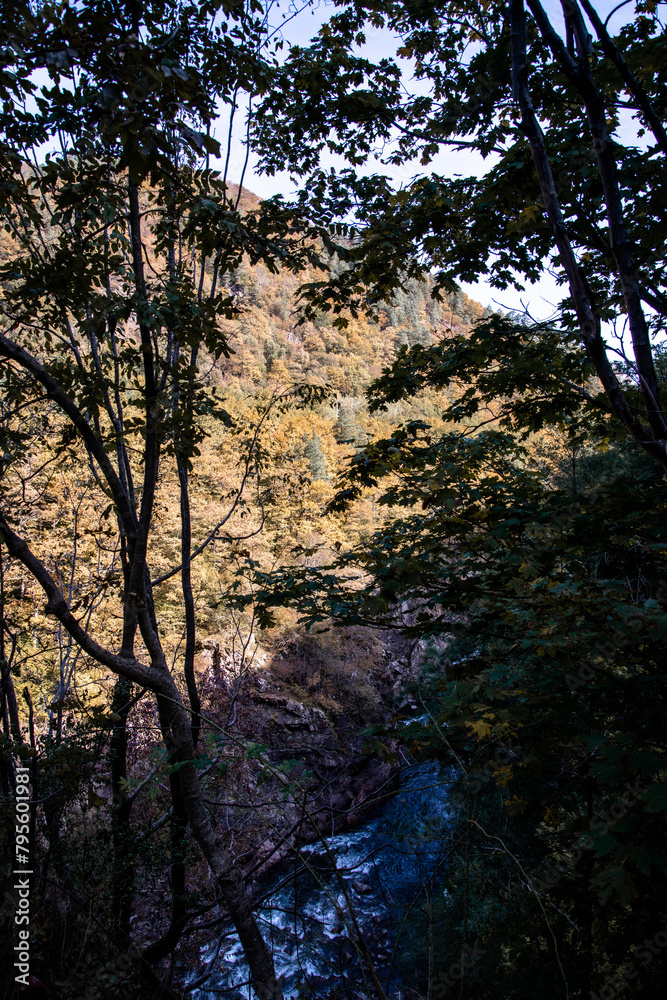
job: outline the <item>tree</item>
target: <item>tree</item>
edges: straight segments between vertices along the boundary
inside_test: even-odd
[[[348,403],[340,403],[339,405],[337,421],[335,425],[336,437],[340,443],[356,445],[360,436],[360,429],[358,425],[353,407]]]
[[[308,461],[310,474],[313,479],[320,479],[325,480],[329,478],[327,471],[326,462],[322,450],[320,437],[314,430],[310,439],[304,434],[304,453],[305,457]]]
[[[667,744],[664,697],[665,593],[665,482],[660,469],[610,417],[599,420],[596,406],[560,390],[564,382],[589,385],[593,367],[583,368],[575,340],[563,349],[561,331],[529,327],[495,316],[468,334],[403,353],[368,393],[370,411],[435,388],[451,391],[444,415],[450,430],[440,435],[421,420],[407,422],[385,439],[372,442],[354,457],[344,488],[331,506],[343,510],[371,487],[387,515],[374,533],[326,567],[281,572],[260,598],[267,610],[290,599],[309,623],[328,621],[397,630],[427,647],[414,697],[426,715],[391,732],[417,755],[441,761],[456,774],[447,800],[456,812],[447,885],[452,904],[442,913],[442,948],[452,964],[483,940],[485,955],[463,985],[461,996],[477,996],[475,982],[492,994],[521,999],[535,994],[535,954],[540,954],[538,987],[547,997],[589,995],[622,978],[635,949],[662,926],[662,901],[655,887],[665,866],[664,832]],[[545,475],[539,443],[553,452],[558,433],[565,443],[555,474]],[[640,990],[658,989],[662,971],[642,964]],[[447,993],[447,975],[429,986],[436,997]],[[581,455],[575,476],[570,470],[572,447]],[[664,386],[662,352],[657,370]]]
[[[262,10],[235,5],[166,3],[16,5],[3,23],[2,126],[6,154],[1,167],[2,281],[0,352],[2,363],[2,512],[0,530],[3,552],[37,581],[47,599],[45,613],[54,617],[86,662],[98,664],[117,678],[113,696],[112,775],[116,805],[113,826],[117,889],[114,904],[117,944],[127,948],[133,875],[127,847],[131,804],[124,792],[127,715],[137,690],[153,694],[170,763],[173,919],[165,937],[146,950],[144,958],[157,962],[172,950],[184,927],[182,845],[187,827],[211,869],[246,952],[255,989],[261,1000],[281,996],[270,952],[259,930],[244,881],[211,822],[196,770],[201,707],[193,667],[196,631],[190,564],[237,510],[256,458],[256,433],[241,460],[238,487],[226,515],[192,552],[189,479],[209,417],[231,426],[233,421],[201,376],[201,366],[230,356],[218,319],[237,315],[232,297],[220,279],[244,260],[297,269],[318,261],[307,233],[275,206],[245,214],[225,177],[208,168],[208,155],[221,151],[210,130],[221,100],[233,114],[239,94],[262,92],[268,57]],[[64,590],[26,499],[25,483],[58,462],[88,467],[90,482],[82,495],[88,517],[72,523],[71,586]],[[158,478],[173,475],[180,498],[180,562],[158,580],[150,572]],[[182,672],[187,700],[169,666],[154,594],[161,581],[179,573],[186,621]],[[20,740],[7,653],[3,655],[3,692],[15,739]],[[91,533],[97,538],[97,559],[82,566],[75,553]],[[51,501],[45,490],[39,503],[47,512]],[[3,621],[3,643],[13,640]]]
[[[491,4],[345,3],[308,47],[293,46],[284,65],[276,69],[271,95],[255,125],[268,172],[287,166],[303,175],[314,170],[300,197],[325,230],[333,225],[350,240],[348,267],[332,280],[312,283],[303,291],[314,307],[327,311],[386,301],[410,278],[436,273],[436,288],[455,291],[457,280],[473,281],[484,275],[497,289],[537,278],[547,266],[556,267],[566,292],[559,315],[564,331],[575,332],[603,387],[608,407],[647,452],[667,470],[667,425],[659,394],[652,337],[663,332],[666,312],[663,198],[665,153],[665,33],[656,7],[640,4],[635,15],[613,34],[588,0],[562,2],[562,21],[547,13],[538,0]],[[491,159],[491,169],[482,176],[448,178],[424,171],[396,189],[386,177],[355,172],[382,143],[386,163],[428,165],[440,151],[471,149]],[[419,84],[413,93],[397,59],[387,55],[375,63],[356,53],[367,26],[393,31],[401,58],[409,60]],[[628,371],[639,389],[640,410],[632,408],[612,362],[614,353],[625,352],[621,339],[615,347],[604,332],[606,322],[626,329],[633,348]],[[327,172],[317,168],[323,147],[347,158],[354,168]],[[302,98],[297,108],[288,97],[292,75],[298,73]]]
[[[487,277],[501,290],[557,266],[565,293],[557,315],[544,324],[496,315],[434,345],[405,348],[368,393],[370,411],[412,399],[423,389],[444,390],[441,409],[452,430],[440,436],[421,420],[409,421],[356,456],[337,505],[343,509],[369,487],[378,488],[388,517],[373,537],[326,569],[297,573],[293,598],[311,623],[328,619],[400,629],[418,640],[431,640],[419,693],[431,720],[401,731],[413,748],[457,767],[460,849],[453,862],[461,955],[482,938],[489,954],[461,984],[459,995],[614,995],[636,978],[638,991],[658,989],[661,972],[637,968],[642,940],[651,942],[663,912],[652,885],[667,863],[662,842],[665,785],[664,668],[665,612],[664,518],[666,454],[663,355],[659,343],[665,315],[664,197],[665,33],[656,8],[639,4],[633,18],[613,34],[588,1],[562,3],[562,22],[534,0],[504,4],[344,4],[309,47],[293,47],[289,61],[277,71],[272,102],[256,131],[281,135],[280,146],[265,150],[265,165],[313,171],[301,197],[321,223],[348,236],[347,270],[304,289],[307,308],[333,311],[344,326],[346,308],[381,307],[412,279],[435,274],[436,288],[456,292],[456,281]],[[355,169],[382,145],[386,161],[416,170],[446,149],[472,149],[493,160],[486,175],[448,179],[423,170],[399,187],[380,174],[360,176]],[[367,25],[392,30],[420,82],[413,96],[397,58],[374,61],[356,51]],[[560,434],[569,454],[553,479],[545,476],[538,443],[547,449]],[[318,170],[319,151],[327,147],[354,165],[347,172]],[[297,110],[286,101],[286,80],[299,71],[304,99]],[[266,606],[284,599],[281,579]],[[588,475],[577,475],[577,454],[583,455]],[[430,984],[435,996],[452,984]]]

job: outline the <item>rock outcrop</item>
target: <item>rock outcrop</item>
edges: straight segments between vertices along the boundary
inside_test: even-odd
[[[242,666],[214,636],[203,643],[196,662],[201,677],[207,715],[229,730],[231,748],[222,794],[228,799],[227,820],[239,862],[254,874],[261,874],[290,855],[298,845],[354,827],[389,794],[400,763],[391,741],[383,740],[381,756],[369,741],[368,728],[394,716],[398,706],[409,715],[416,706],[401,693],[415,674],[411,647],[399,640],[379,638],[368,630],[351,631],[343,665],[303,664],[303,646],[271,652],[254,645]]]

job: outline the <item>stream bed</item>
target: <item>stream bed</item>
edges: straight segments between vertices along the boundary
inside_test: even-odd
[[[435,763],[404,767],[395,793],[354,831],[331,836],[326,842],[304,845],[295,859],[281,863],[267,876],[263,886],[267,899],[259,912],[260,927],[273,948],[274,962],[286,997],[323,995],[335,987],[345,987],[347,996],[368,995],[372,986],[365,958],[356,944],[361,934],[383,987],[389,995],[408,985],[401,974],[401,952],[411,921],[433,894],[442,894],[452,815],[446,800],[453,775]],[[237,936],[226,928],[206,986],[192,992],[196,1000],[209,1000],[222,996],[235,1000],[254,1000],[254,993],[248,985],[248,968]],[[204,963],[212,961],[214,950],[202,955]]]

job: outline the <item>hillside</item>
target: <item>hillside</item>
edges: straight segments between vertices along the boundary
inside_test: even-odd
[[[192,550],[211,540],[192,563],[193,606],[198,628],[193,665],[203,716],[201,754],[206,764],[207,801],[224,803],[227,848],[239,869],[263,870],[289,856],[294,846],[317,835],[299,819],[307,803],[316,826],[341,831],[357,824],[396,769],[396,761],[373,758],[359,733],[364,726],[416,708],[404,688],[415,675],[414,643],[364,628],[305,631],[291,609],[278,609],[272,626],[259,629],[251,597],[255,572],[319,564],[371,534],[383,518],[370,489],[348,514],[327,511],[339,479],[356,450],[409,416],[442,426],[440,395],[429,391],[416,403],[391,405],[386,413],[369,415],[363,393],[403,345],[428,344],[466,328],[483,310],[462,294],[442,303],[432,300],[427,286],[413,282],[373,319],[360,316],[338,330],[327,313],[300,324],[297,300],[299,283],[315,279],[316,272],[276,272],[245,261],[222,279],[239,312],[235,318],[216,318],[231,353],[215,357],[201,348],[198,361],[201,429],[188,473]],[[42,589],[16,560],[3,565],[3,609],[7,635],[16,636],[11,662],[20,727],[32,743],[34,787],[54,800],[42,819],[46,867],[58,861],[53,884],[41,886],[37,898],[44,907],[37,931],[38,968],[47,982],[68,968],[75,954],[52,955],[48,941],[62,939],[66,918],[73,921],[67,940],[75,951],[88,933],[68,911],[86,897],[98,914],[117,904],[113,883],[119,880],[118,803],[133,803],[127,837],[154,825],[158,831],[150,851],[138,850],[131,863],[137,892],[132,906],[134,947],[146,947],[167,931],[171,876],[152,851],[175,851],[168,825],[171,779],[152,700],[139,692],[122,708],[131,691],[98,663],[75,648],[63,629],[45,611]],[[15,460],[3,484],[7,503],[89,632],[117,650],[122,643],[122,548],[115,540],[109,500],[57,407],[37,395],[28,424],[15,423],[34,449]],[[186,613],[180,575],[182,524],[178,481],[167,442],[159,473],[149,552],[155,618],[180,691],[187,697],[183,672]],[[134,480],[141,483],[141,425],[132,381],[120,378]],[[213,906],[202,861],[192,856],[180,877],[194,909]],[[190,935],[177,952],[177,960],[195,967],[207,934]],[[56,346],[52,358],[38,339],[34,342],[36,356],[67,374],[68,347]],[[158,290],[161,264],[149,229],[144,250]],[[302,403],[292,387],[307,384],[328,389],[321,401]],[[126,350],[135,350],[139,333],[130,320],[124,334]],[[115,867],[106,865],[103,844],[115,837]],[[87,959],[71,982],[74,993],[89,974]],[[18,248],[4,236],[2,258],[10,261]],[[252,212],[257,201],[245,194],[240,209]],[[110,429],[103,419],[99,429],[114,449]],[[120,732],[124,741],[122,769],[117,763]],[[148,191],[140,195],[144,211],[151,209]],[[245,610],[239,610],[234,593],[246,597]],[[122,300],[122,282],[117,278],[113,291]],[[209,263],[203,281],[212,282]]]
[[[667,751],[665,648],[667,641],[667,311],[664,206],[666,38],[660,3],[619,4],[610,14],[570,0],[558,15],[537,3],[432,4],[96,3],[13,3],[0,46],[0,793],[0,993],[9,1000],[514,1000],[664,996]],[[527,289],[549,275],[559,302],[549,320],[485,311],[457,288]],[[289,180],[291,196],[260,199],[228,179],[234,169]]]
[[[326,507],[336,491],[338,479],[359,447],[385,434],[404,419],[423,419],[441,429],[439,394],[427,391],[418,400],[390,405],[386,413],[368,414],[363,393],[405,344],[427,344],[467,328],[484,310],[461,293],[441,303],[431,298],[428,286],[411,281],[393,305],[384,307],[375,319],[349,317],[347,329],[336,329],[328,313],[311,322],[298,322],[298,284],[314,279],[316,272],[295,275],[286,270],[275,273],[246,261],[223,280],[239,311],[238,318],[219,320],[232,354],[199,362],[201,384],[233,418],[228,422],[204,417],[205,433],[189,474],[193,550],[227,517],[243,476],[243,459],[258,427],[262,426],[242,499],[218,536],[193,563],[193,584],[202,640],[217,643],[225,656],[238,657],[239,623],[233,624],[228,597],[232,586],[241,585],[248,560],[265,569],[324,560],[377,528],[381,515],[369,490],[348,514],[328,514]],[[32,473],[14,495],[32,523],[32,534],[49,550],[48,563],[60,573],[70,564],[74,591],[83,594],[88,564],[94,553],[93,533],[105,524],[107,503],[90,477],[83,474],[77,449],[65,450],[55,467],[48,457],[62,430],[58,413],[48,406],[42,415],[44,468]],[[70,706],[82,703],[103,712],[107,700],[105,674],[96,666],[60,679],[60,645],[41,609],[40,587],[21,573],[9,584],[20,597],[17,614],[31,607],[31,646],[17,650],[21,680],[40,688],[54,682],[58,693],[35,706],[37,725],[54,725],[51,704],[57,704],[58,729]],[[154,580],[168,573],[181,559],[177,481],[165,460],[158,483],[155,530],[151,542],[151,570]],[[172,654],[177,657],[184,620],[179,578],[177,574],[155,588],[155,602],[160,624],[168,629]],[[286,610],[278,615],[283,623],[259,637],[251,616],[243,617],[244,642],[261,640],[269,655],[294,641],[295,615]],[[107,604],[114,593],[118,572],[116,555],[106,572],[105,597],[89,609],[89,627],[98,626],[111,642],[121,642]],[[287,398],[291,385],[306,383],[328,387],[325,401],[301,408]],[[241,210],[254,211],[257,199],[244,192]],[[83,534],[74,551],[71,542],[77,531]],[[3,253],[8,257],[13,249],[4,238]],[[333,693],[322,689],[321,699]],[[40,648],[39,664],[33,653]]]

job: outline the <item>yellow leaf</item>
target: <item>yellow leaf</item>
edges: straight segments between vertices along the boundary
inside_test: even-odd
[[[514,815],[524,813],[528,801],[516,795],[514,795],[511,799],[505,800],[504,804],[507,808],[510,815]]]
[[[558,825],[560,820],[559,815],[558,809],[552,806],[548,806],[545,811],[543,817],[543,821],[549,825],[554,826]]]
[[[495,771],[495,783],[502,787],[506,787],[513,778],[513,769],[508,765],[502,765]]]
[[[479,740],[483,739],[491,733],[492,729],[489,723],[481,719],[473,723],[470,723],[470,728]]]

